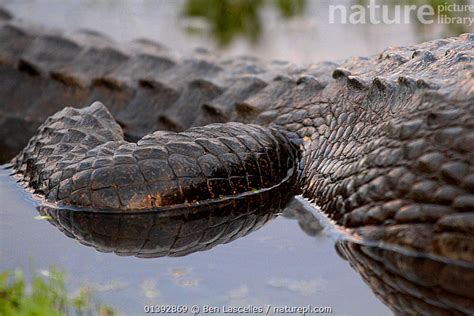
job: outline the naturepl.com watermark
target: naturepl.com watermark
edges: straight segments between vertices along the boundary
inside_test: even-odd
[[[382,1],[370,0],[365,5],[355,4],[350,6],[338,4],[333,4],[329,5],[329,24],[339,23],[344,24],[409,24],[414,16],[421,24],[429,25],[434,23],[443,24],[457,24],[471,27],[474,23],[474,4],[459,4],[448,2],[434,6],[429,4],[415,5],[382,4]]]

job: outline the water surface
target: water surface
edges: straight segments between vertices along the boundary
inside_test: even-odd
[[[203,47],[228,57],[242,54],[255,56],[268,60],[285,60],[300,64],[307,64],[324,60],[344,59],[353,56],[365,56],[379,53],[389,46],[410,45],[444,36],[443,28],[436,24],[422,29],[415,22],[404,24],[365,24],[357,25],[329,23],[329,4],[344,5],[349,9],[352,4],[365,1],[349,0],[307,0],[304,11],[293,18],[285,20],[273,6],[264,6],[258,13],[261,20],[261,33],[258,42],[253,43],[243,38],[237,38],[229,46],[221,47],[206,33],[189,32],[188,29],[205,28],[205,21],[186,18],[184,14],[185,0],[170,1],[166,0],[117,0],[111,1],[89,0],[66,1],[62,0],[0,0],[0,4],[10,10],[18,17],[46,25],[71,31],[84,28],[100,31],[119,41],[128,41],[138,37],[142,37],[155,40],[174,50],[184,54],[197,47]],[[377,3],[394,3],[388,0],[381,0]],[[407,3],[418,3],[411,0]]]
[[[203,252],[197,252],[184,257],[144,259],[100,252],[66,236],[48,221],[35,219],[38,205],[9,175],[9,170],[0,169],[0,271],[18,268],[26,271],[32,258],[36,269],[42,270],[54,265],[65,270],[68,276],[67,285],[72,293],[85,284],[94,289],[98,300],[113,307],[123,315],[141,315],[145,304],[228,305],[245,306],[251,304],[258,306],[304,306],[308,305],[330,306],[334,315],[391,315],[391,311],[379,301],[357,273],[337,254],[334,246],[337,235],[328,227],[314,237],[304,232],[296,219],[280,216],[270,221],[260,229],[244,237]],[[388,46],[413,44],[422,41],[411,25],[386,26],[362,25],[328,25],[327,20],[327,7],[330,0],[310,1],[303,15],[286,23],[281,23],[274,11],[267,9],[262,12],[265,26],[260,41],[254,45],[240,39],[225,48],[219,48],[211,39],[186,32],[187,21],[182,19],[180,10],[184,1],[139,0],[135,1],[102,1],[92,0],[74,1],[52,0],[0,0],[16,16],[39,23],[72,31],[81,28],[98,30],[121,42],[140,37],[150,38],[184,54],[196,47],[206,47],[227,56],[250,54],[265,59],[281,59],[299,63],[306,63],[344,58],[354,55],[376,54]]]
[[[37,220],[36,201],[9,176],[9,170],[1,169],[0,177],[0,270],[20,268],[27,271],[30,259],[34,259],[36,269],[41,270],[53,265],[64,269],[68,275],[66,283],[72,292],[85,285],[91,286],[97,294],[97,299],[115,308],[124,315],[141,315],[145,304],[228,305],[244,306],[251,304],[258,306],[274,305],[303,306],[309,305],[331,306],[335,315],[391,315],[390,310],[377,300],[369,288],[347,262],[340,258],[334,248],[334,232],[327,228],[315,237],[308,236],[300,227],[297,220],[280,216],[270,221],[260,229],[231,243],[219,245],[208,251],[194,253],[184,257],[146,259],[118,256],[113,253],[101,253],[66,236],[46,220]]]

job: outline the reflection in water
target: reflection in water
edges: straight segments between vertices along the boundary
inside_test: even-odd
[[[219,244],[227,243],[244,236],[258,229],[282,211],[283,216],[297,220],[302,230],[310,236],[318,236],[324,227],[316,216],[295,199],[282,186],[269,191],[208,205],[197,206],[166,213],[160,212],[150,212],[138,214],[119,214],[75,211],[42,206],[38,209],[42,215],[51,217],[51,222],[66,235],[101,252],[114,252],[119,255],[152,258],[167,256],[183,256],[199,251],[207,250]],[[405,315],[474,315],[474,266],[463,262],[446,262],[366,244],[345,239],[336,242],[337,253],[359,273],[377,297],[395,313]],[[294,280],[274,279],[270,285],[278,287],[287,286],[298,289],[301,284],[296,284]],[[305,284],[304,288],[311,288],[318,284]]]
[[[84,245],[91,246],[102,252],[114,252],[119,255],[126,256],[135,256],[143,258],[151,258],[167,256],[183,256],[199,251],[207,250],[217,245],[230,242],[260,228],[286,206],[292,196],[290,188],[294,182],[289,181],[267,191],[222,201],[213,204],[197,205],[184,209],[175,209],[165,212],[160,211],[130,214],[90,212],[54,208],[42,205],[38,208],[41,215],[51,217],[51,222],[67,236],[76,239]]]
[[[412,253],[408,254],[378,246],[365,244],[361,242],[356,242],[344,237],[336,242],[336,250],[340,257],[348,261],[352,267],[360,274],[379,300],[385,304],[397,315],[474,315],[474,265],[459,261],[442,261],[416,255]],[[323,227],[315,216],[301,205],[297,205],[292,201],[282,215],[298,220],[301,228],[310,236],[317,236]],[[308,230],[303,227],[313,227],[317,229]]]
[[[186,17],[203,19],[208,27],[210,36],[221,46],[228,46],[240,35],[255,44],[259,41],[264,27],[263,10],[266,4],[272,4],[278,12],[281,18],[287,19],[298,16],[315,14],[306,10],[309,6],[305,0],[192,0],[187,0],[184,5],[183,13]],[[396,0],[338,0],[329,3],[335,5],[345,5],[349,11],[351,5],[361,5],[365,7],[372,3],[379,5],[416,5],[418,8],[423,5],[430,5],[435,10],[435,25],[440,21],[439,17],[443,18],[440,26],[441,32],[436,37],[443,37],[456,36],[462,33],[472,31],[472,27],[466,23],[446,23],[446,18],[461,17],[467,17],[472,16],[472,12],[451,10],[438,10],[455,3],[459,7],[471,4],[471,0],[406,0],[402,1]],[[432,24],[422,24],[416,16],[416,11],[412,11],[411,15],[414,28],[419,40],[428,40],[430,33],[437,32]],[[329,10],[328,4],[324,1],[317,5],[318,10]],[[196,28],[189,27],[188,32],[200,32],[203,28]],[[392,19],[396,10],[392,7],[387,18]],[[315,21],[319,23],[326,23],[329,21]]]
[[[261,35],[262,25],[261,17],[259,11],[266,2],[262,0],[189,0],[185,3],[184,10],[184,14],[189,17],[200,18],[204,19],[207,23],[210,29],[210,33],[219,45],[224,46],[228,45],[238,36],[242,36],[254,43],[258,41]],[[303,13],[305,6],[305,0],[275,0],[268,2],[275,5],[280,14],[284,18],[288,18]]]
[[[319,221],[313,213],[308,209],[306,205],[299,200],[295,198],[289,203],[281,215],[289,219],[294,219],[298,221],[298,224],[301,230],[309,236],[314,237],[318,236],[323,231],[324,227]]]
[[[42,206],[38,208],[41,215],[51,217],[50,221],[66,235],[101,252],[113,252],[122,256],[136,256],[142,258],[153,258],[167,256],[183,256],[199,251],[207,250],[217,245],[230,242],[257,230],[280,213],[285,217],[297,220],[302,230],[309,236],[317,237],[324,227],[316,216],[299,201],[293,198],[288,187],[294,184],[290,181],[270,190],[206,205],[198,205],[185,209],[175,209],[170,212],[161,211],[131,214],[87,212],[53,208]],[[377,297],[395,313],[405,315],[474,315],[474,265],[459,261],[445,261],[411,253],[405,253],[384,247],[353,240],[345,236],[336,242],[336,252],[358,272]],[[285,278],[274,278],[269,281],[269,285],[279,288],[286,287],[305,296],[314,294],[320,284],[314,281],[301,281]],[[172,273],[178,277],[185,272],[176,270]],[[183,286],[193,286],[193,284],[183,284]]]
[[[375,294],[384,304],[391,308],[394,313],[405,315],[474,315],[474,266],[458,262],[443,262],[425,257],[409,255],[379,247],[365,245],[348,241],[340,241],[335,245],[341,257],[349,261],[350,265],[359,273]]]

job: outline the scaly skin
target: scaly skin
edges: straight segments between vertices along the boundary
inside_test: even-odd
[[[122,47],[100,35],[91,33],[61,34],[39,28],[31,29],[5,17],[0,30],[0,83],[2,129],[9,129],[12,121],[37,122],[66,105],[83,106],[97,100],[103,101],[124,128],[126,139],[135,140],[156,129],[168,129],[185,132],[178,134],[159,132],[146,136],[136,144],[124,141],[120,127],[105,108],[97,104],[79,111],[67,108],[46,121],[24,150],[13,161],[15,169],[29,185],[51,201],[73,206],[127,211],[173,204],[186,204],[272,187],[300,168],[299,183],[295,191],[317,204],[323,212],[356,236],[412,249],[419,252],[474,263],[474,120],[473,35],[465,34],[455,38],[437,40],[410,47],[391,48],[378,55],[367,58],[354,58],[338,63],[324,63],[303,67],[280,63],[265,64],[250,58],[225,61],[203,52],[190,59],[174,56],[157,45],[142,40]],[[193,129],[189,127],[227,121],[242,122],[209,126]],[[201,141],[218,138],[210,149]],[[149,158],[153,160],[146,172],[141,168]],[[303,143],[297,153],[295,133]],[[214,193],[211,179],[221,180]]]
[[[288,204],[292,191],[287,189],[294,184],[290,181],[266,192],[237,199],[230,199],[214,205],[205,204],[183,209],[174,209],[167,212],[153,212],[133,214],[85,212],[40,206],[38,211],[43,215],[52,217],[50,222],[67,236],[78,240],[81,244],[93,247],[101,252],[112,252],[121,256],[136,256],[140,258],[153,258],[165,256],[184,256],[196,252],[210,249],[218,245],[230,242],[260,228],[286,206],[282,216],[298,220],[301,229],[310,236],[317,236],[323,228],[315,216],[295,200]],[[356,242],[350,238],[336,241],[336,252],[359,273],[377,297],[397,315],[472,315],[474,311],[474,266],[455,261],[436,260],[413,253],[405,253],[384,247]]]
[[[279,185],[297,174],[297,149],[284,134],[273,128],[266,128],[256,125],[235,123],[215,124],[193,128],[181,133],[159,131],[144,137],[135,144],[124,141],[120,128],[102,104],[95,103],[83,109],[66,108],[48,119],[38,130],[25,149],[16,159],[15,168],[36,192],[45,195],[47,200],[61,205],[121,212],[134,212],[175,205],[203,203],[256,190],[266,189]]]
[[[147,134],[156,130],[182,131],[192,126],[201,126],[214,122],[229,122],[235,115],[234,105],[251,98],[259,91],[266,87],[273,77],[295,71],[294,66],[280,64],[266,65],[251,58],[242,58],[216,61],[216,57],[198,50],[192,58],[184,58],[171,53],[158,44],[145,40],[138,40],[120,47],[104,36],[96,33],[83,31],[71,34],[64,34],[0,16],[0,94],[2,98],[0,109],[0,161],[8,161],[23,148],[39,126],[49,116],[67,106],[82,107],[97,101],[104,102],[124,129],[126,138],[135,141]]]
[[[170,210],[166,212],[146,212],[123,215],[122,213],[108,213],[86,212],[42,206],[39,210],[41,214],[52,218],[52,223],[69,237],[76,239],[84,245],[91,246],[102,252],[113,252],[122,256],[136,256],[142,258],[153,258],[167,256],[184,256],[199,251],[207,250],[217,245],[227,243],[244,236],[260,228],[268,221],[274,218],[285,206],[292,197],[290,187],[294,183],[294,179],[279,186],[264,192],[234,199],[229,199],[219,203],[195,205],[191,207]]]
[[[378,247],[371,247],[348,241],[340,241],[336,245],[339,254],[350,263],[353,268],[357,271],[379,299],[393,311],[395,315],[472,315],[474,311],[474,267],[434,260],[413,255],[406,255],[402,253]]]

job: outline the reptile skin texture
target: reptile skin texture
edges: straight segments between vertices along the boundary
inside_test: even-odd
[[[372,247],[348,241],[341,241],[335,245],[341,257],[349,261],[350,265],[357,271],[379,299],[393,311],[395,315],[471,315],[474,311],[474,271],[473,267],[439,261],[414,255],[406,255],[402,253],[378,247]]]
[[[266,62],[250,57],[222,58],[200,48],[187,56],[181,56],[156,43],[144,39],[119,44],[99,33],[85,30],[69,33],[29,24],[0,9],[0,161],[11,161],[16,178],[57,208],[41,207],[66,234],[104,251],[140,256],[182,255],[229,241],[259,227],[286,206],[287,196],[301,194],[315,205],[353,240],[381,246],[374,248],[344,242],[336,246],[342,254],[395,312],[410,314],[472,314],[474,237],[474,34],[467,34],[405,47],[391,47],[376,55],[300,66],[278,61]],[[108,228],[132,221],[150,236],[148,245],[140,235],[130,240]],[[212,222],[216,212],[222,220],[221,233],[209,232]],[[432,284],[423,279],[424,273],[441,274],[440,283]],[[196,236],[187,239],[186,230],[189,226]],[[403,258],[403,252],[415,253],[415,257]],[[387,249],[401,249],[395,255]],[[283,187],[285,194],[275,193]]]
[[[24,179],[37,193],[44,194],[47,200],[66,206],[76,206],[116,211],[130,212],[182,204],[195,204],[268,188],[278,185],[297,172],[297,149],[284,135],[275,129],[240,123],[214,124],[189,129],[180,133],[159,131],[144,137],[135,144],[124,141],[120,128],[103,105],[96,103],[83,109],[66,108],[48,119],[40,128],[27,147],[17,159],[16,170],[24,175]]]
[[[0,162],[10,161],[15,175],[26,187],[45,198],[38,212],[51,218],[50,222],[68,236],[99,251],[148,258],[186,255],[235,240],[261,227],[287,207],[292,196],[301,194],[319,208],[347,238],[336,242],[337,252],[359,273],[379,299],[398,315],[472,315],[474,311],[474,39],[473,33],[411,46],[389,48],[374,56],[300,66],[280,61],[266,62],[250,57],[221,58],[202,48],[184,57],[146,38],[120,44],[99,33],[86,30],[68,33],[24,22],[0,8]],[[298,219],[300,227],[312,237],[322,229],[313,216],[290,205],[283,214]]]
[[[76,239],[81,243],[88,246],[92,246],[101,252],[113,252],[118,255],[125,256],[135,256],[141,258],[154,258],[166,256],[183,256],[196,252],[210,249],[217,245],[227,243],[244,236],[260,228],[284,209],[292,197],[289,187],[294,184],[294,179],[272,189],[258,194],[224,200],[215,204],[203,204],[177,209],[171,209],[165,212],[143,212],[124,215],[120,213],[100,212],[86,212],[42,206],[38,209],[41,214],[52,218],[51,222],[69,237]]]
[[[206,251],[220,244],[224,244],[246,235],[260,228],[279,213],[290,219],[297,220],[302,230],[310,237],[317,237],[324,227],[314,215],[294,200],[290,201],[291,193],[288,187],[295,183],[289,182],[263,193],[228,200],[212,205],[197,205],[190,208],[174,209],[168,212],[152,212],[133,214],[86,212],[43,206],[38,207],[40,214],[51,217],[50,222],[67,236],[76,240],[101,252],[113,252],[120,256],[135,256],[141,258],[155,258],[165,256],[185,256],[198,251]],[[335,247],[340,257],[348,262],[360,275],[377,297],[397,315],[472,315],[474,311],[474,267],[458,261],[448,261],[438,260],[412,253],[406,253],[375,245],[371,245],[344,238],[337,241]]]
[[[297,171],[299,179],[295,191],[317,204],[325,214],[355,235],[449,258],[474,262],[474,120],[473,35],[468,34],[409,47],[390,48],[375,56],[353,58],[335,63],[327,62],[301,67],[281,62],[266,63],[247,57],[225,60],[199,49],[191,59],[179,56],[145,39],[121,46],[102,35],[89,31],[68,34],[33,26],[4,14],[0,23],[0,57],[1,133],[15,136],[22,125],[32,127],[59,109],[40,126],[23,151],[12,160],[16,172],[28,185],[51,201],[62,205],[123,211],[202,202],[275,186]],[[66,105],[81,107],[101,100],[108,108],[96,103],[83,109],[62,108]],[[2,137],[2,148],[11,139]],[[28,135],[28,127],[20,133]]]

